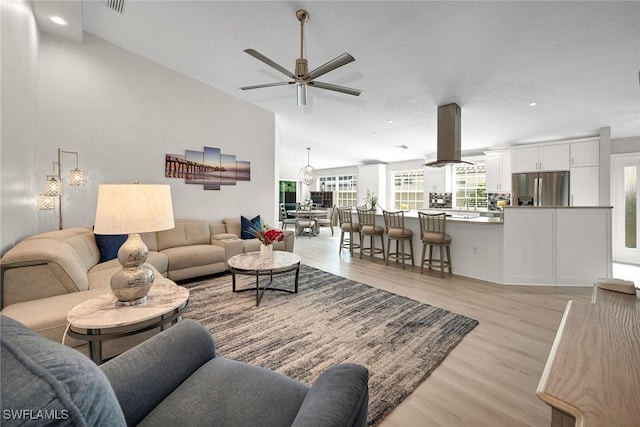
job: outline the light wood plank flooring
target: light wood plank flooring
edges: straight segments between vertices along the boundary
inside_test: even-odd
[[[399,264],[384,265],[382,260],[371,261],[365,255],[361,261],[358,253],[351,257],[347,250],[338,255],[339,229],[335,228],[335,236],[331,237],[329,228],[322,228],[319,237],[300,237],[296,239],[294,252],[301,256],[304,264],[477,319],[480,323],[448,356],[436,370],[381,423],[382,427],[411,426],[550,426],[551,410],[534,394],[567,302],[572,299],[590,301],[591,288],[571,287],[504,286],[453,275],[440,278],[438,272],[420,274],[418,267],[403,270]],[[452,268],[455,274],[455,258]]]

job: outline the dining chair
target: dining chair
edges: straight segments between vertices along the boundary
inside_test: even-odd
[[[281,229],[284,230],[286,229],[287,225],[296,225],[296,219],[294,218],[289,218],[284,203],[280,203],[280,215]]]
[[[422,249],[421,270],[422,275],[425,263],[430,270],[434,267],[440,267],[441,278],[443,276],[444,268],[448,268],[449,275],[452,273],[452,269],[450,249],[452,239],[450,235],[446,233],[446,213],[433,214],[429,214],[419,211],[418,212],[420,224],[421,238],[423,244]],[[439,259],[433,259],[433,249],[435,245],[439,250]],[[429,256],[425,259],[426,249],[429,245]],[[446,262],[443,256],[443,248],[446,249]]]
[[[412,230],[405,228],[404,221],[404,211],[389,211],[383,210],[383,214],[387,238],[387,244],[386,265],[388,265],[390,258],[394,258],[396,262],[402,260],[402,268],[405,269],[405,261],[410,259],[412,266],[414,266],[413,243],[413,234]],[[391,252],[391,240],[395,240],[396,245],[395,252]],[[405,243],[409,243],[410,254],[405,253]],[[400,243],[402,244],[400,249]]]
[[[316,221],[317,225],[318,228],[323,227],[330,227],[331,231],[331,235],[334,236],[334,232],[333,227],[334,223],[335,211],[336,207],[334,206],[328,211],[328,215],[325,217],[316,217]]]
[[[353,248],[360,249],[360,244],[354,241],[354,234],[360,232],[360,227],[359,223],[353,223],[352,207],[336,207],[339,224],[341,231],[339,253],[340,254],[343,248],[346,249],[348,248],[351,255],[353,256]],[[349,237],[346,237],[347,233]]]
[[[316,221],[311,214],[310,209],[297,209],[295,221],[296,221],[296,236],[300,236],[301,234],[306,233],[310,237],[317,233],[317,225]]]
[[[383,259],[386,259],[384,248],[384,227],[375,224],[376,216],[376,209],[367,209],[363,207],[356,207],[360,228],[360,259],[363,253],[368,254],[372,260],[375,254],[382,254]],[[374,237],[380,237],[381,244],[382,248],[376,248]],[[369,247],[364,247],[364,241],[366,237],[369,237]]]

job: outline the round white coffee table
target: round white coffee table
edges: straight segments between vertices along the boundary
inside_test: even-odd
[[[68,312],[67,319],[69,325],[67,333],[71,337],[89,342],[90,354],[93,361],[97,364],[102,364],[102,341],[132,335],[150,330],[159,327],[163,329],[169,323],[175,323],[188,304],[189,292],[186,288],[172,284],[154,284],[148,294],[147,303],[131,306],[116,305],[117,298],[110,293],[86,301],[76,306]]]
[[[266,289],[289,293],[298,293],[298,286],[299,270],[301,259],[299,255],[284,251],[273,251],[273,258],[262,258],[260,252],[251,252],[235,255],[228,260],[229,269],[232,274],[232,292],[250,291],[254,288],[236,289],[236,274],[250,275],[255,276],[256,305],[258,307]],[[295,271],[294,290],[271,287],[273,284],[273,276],[289,272]],[[270,280],[267,284],[261,287],[259,280],[260,276],[269,276]]]

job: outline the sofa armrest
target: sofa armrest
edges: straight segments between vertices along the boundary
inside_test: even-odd
[[[123,411],[128,425],[136,425],[187,378],[201,366],[216,356],[214,340],[208,330],[194,320],[186,319],[100,366],[109,380]]]
[[[41,238],[43,239],[29,239],[21,241],[4,254],[0,262],[2,269],[2,307],[15,303],[73,292],[86,291],[89,285],[86,267],[82,260],[69,244],[57,240]]]
[[[319,376],[308,392],[291,427],[319,427],[336,426],[358,427],[367,425],[368,397],[368,369],[361,365],[352,363],[345,363],[331,367]]]
[[[289,252],[293,252],[294,248],[295,238],[295,234],[293,231],[289,230],[284,230],[285,238],[284,243],[285,241],[285,250]]]
[[[244,240],[237,238],[237,236],[233,234],[226,234],[222,235],[216,235],[212,236],[211,240],[211,244],[217,246],[222,247],[225,251],[225,263],[227,263],[228,259],[235,255],[243,253],[244,247]],[[217,237],[227,236],[230,238],[219,238]],[[228,263],[227,266],[228,269]]]

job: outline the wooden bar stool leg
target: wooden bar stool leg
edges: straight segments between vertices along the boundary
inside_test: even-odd
[[[388,242],[387,249],[386,260],[385,265],[388,265],[389,261],[390,255],[391,239],[389,237],[387,241]]]
[[[408,241],[409,245],[411,257],[411,262],[412,266],[415,266],[414,262],[414,258],[413,247],[412,241]]]
[[[450,251],[450,245],[447,245],[446,248],[447,255],[448,265],[449,274],[452,274],[452,267]]]
[[[426,249],[427,244],[424,241],[422,247],[421,263],[421,267],[420,271],[422,275],[423,273],[424,265],[425,261],[425,257]]]
[[[433,250],[433,246],[431,243],[429,246],[429,258],[428,267],[430,271],[432,268]]]
[[[443,247],[441,244],[439,247],[440,265],[441,278],[443,278],[445,264],[444,266],[444,254]]]

